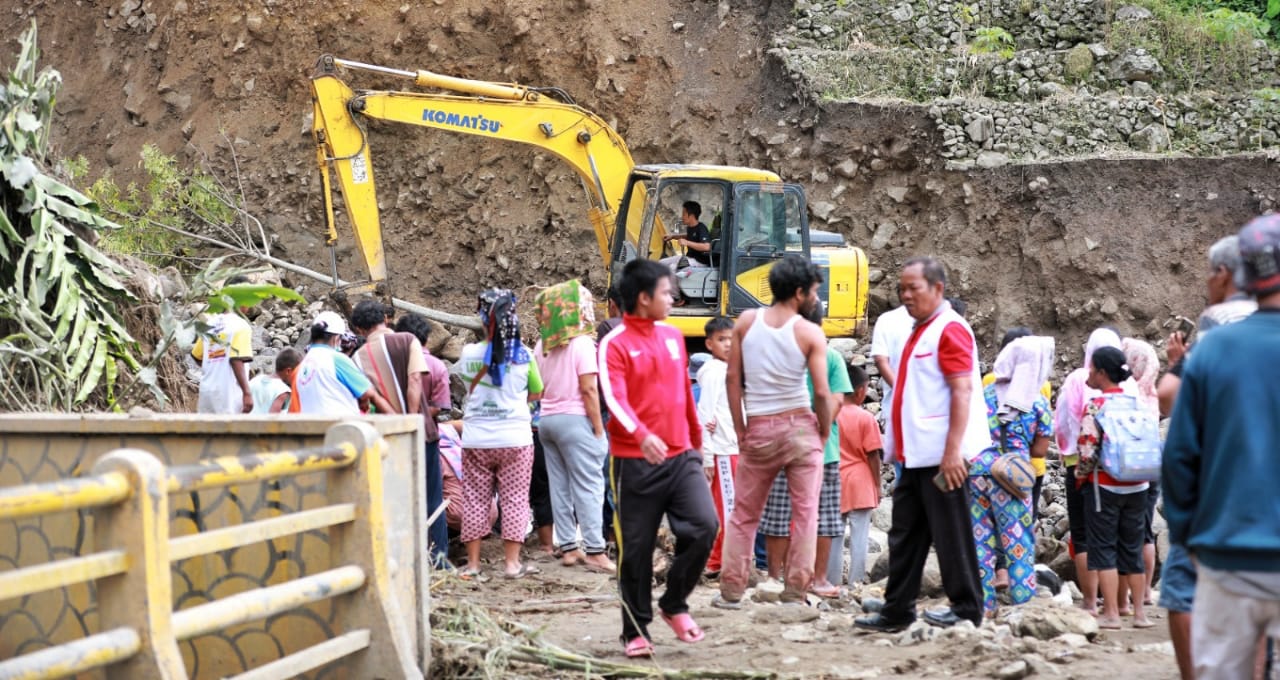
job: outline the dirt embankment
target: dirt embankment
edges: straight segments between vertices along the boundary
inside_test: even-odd
[[[938,155],[943,144],[923,106],[817,105],[766,54],[771,36],[792,19],[790,3],[578,2],[341,2],[91,2],[34,6],[47,61],[65,75],[57,140],[66,154],[87,156],[95,172],[109,168],[121,178],[133,177],[138,150],[147,142],[239,178],[249,210],[263,217],[285,258],[327,270],[318,179],[306,123],[310,108],[307,80],[316,56],[326,52],[369,62],[473,77],[561,87],[621,130],[638,162],[694,161],[764,166],[806,186],[818,225],[837,230],[868,250],[874,268],[884,273],[873,291],[873,313],[892,298],[895,267],[909,255],[929,252],[944,257],[987,345],[1008,325],[1025,324],[1059,335],[1067,349],[1093,326],[1110,323],[1128,332],[1155,331],[1170,312],[1193,313],[1201,306],[1201,264],[1208,244],[1277,200],[1280,166],[1263,156],[1222,159],[1102,159],[957,172],[946,170]],[[568,168],[534,150],[426,130],[375,124],[371,136],[390,261],[398,292],[415,301],[465,313],[477,288],[498,284],[516,289],[582,275],[597,287],[604,282],[578,181]],[[359,265],[346,230],[338,257],[344,276],[358,278]],[[15,28],[27,20],[21,10],[6,14]],[[362,86],[404,87],[377,79]]]

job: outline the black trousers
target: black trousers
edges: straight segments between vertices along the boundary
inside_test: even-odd
[[[1117,569],[1120,575],[1144,574],[1143,541],[1147,526],[1147,492],[1120,494],[1109,491],[1093,484],[1087,484],[1083,490],[1089,550],[1087,561],[1089,570],[1099,570]]]
[[[529,497],[534,528],[553,526],[553,514],[550,491],[549,480],[546,466],[544,450],[536,429],[533,431],[534,453],[534,461],[532,471]]]
[[[716,512],[703,471],[701,454],[691,450],[669,458],[661,464],[653,465],[643,459],[612,458],[611,478],[615,502],[615,520],[618,532],[618,581],[622,605],[623,641],[642,635],[649,639],[647,627],[652,620],[653,553],[660,523],[664,514],[676,539],[675,554],[666,577],[666,590],[658,602],[661,610],[670,615],[688,612],[687,598],[700,579],[719,528]]]
[[[952,610],[956,616],[980,625],[983,611],[983,597],[971,520],[967,485],[949,492],[943,492],[931,481],[940,469],[936,467],[904,469],[893,493],[892,524],[889,536],[889,574],[882,616],[891,622],[909,622],[915,619],[915,607],[930,546],[936,549],[944,590],[950,600]]]

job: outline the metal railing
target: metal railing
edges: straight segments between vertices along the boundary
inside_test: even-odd
[[[423,678],[413,658],[413,638],[391,590],[388,569],[382,471],[383,439],[366,423],[341,423],[328,430],[323,448],[220,458],[167,468],[151,454],[135,449],[118,449],[99,458],[88,477],[0,489],[0,522],[84,509],[93,515],[96,553],[0,572],[0,601],[91,581],[96,587],[101,633],[1,661],[0,680],[59,678],[101,668],[109,680],[188,679],[177,643],[325,600],[332,600],[334,618],[346,632],[238,675],[233,680],[286,679],[343,659],[349,678]],[[331,564],[339,565],[326,571],[173,611],[171,563],[315,530],[328,530]],[[169,495],[324,472],[329,505],[243,524],[170,539]]]

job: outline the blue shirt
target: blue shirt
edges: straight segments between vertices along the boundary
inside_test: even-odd
[[[1280,572],[1280,342],[1280,310],[1261,310],[1237,323],[1219,327],[1203,335],[1187,359],[1163,455],[1162,487],[1171,543],[1185,545],[1204,565],[1217,570]]]

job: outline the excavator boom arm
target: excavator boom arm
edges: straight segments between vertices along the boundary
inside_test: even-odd
[[[584,185],[590,204],[588,213],[604,262],[608,266],[617,210],[634,163],[623,139],[605,122],[591,112],[522,86],[466,80],[420,71],[400,71],[324,57],[312,82],[314,109],[313,131],[322,180],[325,186],[328,236],[331,244],[337,239],[328,187],[331,174],[341,188],[346,212],[356,235],[356,242],[373,282],[386,280],[387,274],[368,137],[361,118],[383,120],[506,141],[522,143],[552,153],[572,167]],[[447,88],[461,94],[397,91],[354,91],[334,73],[334,65],[359,68],[412,79],[420,86]],[[628,239],[635,244],[641,232],[639,210],[627,224]],[[661,234],[654,234],[656,249],[661,250]]]

